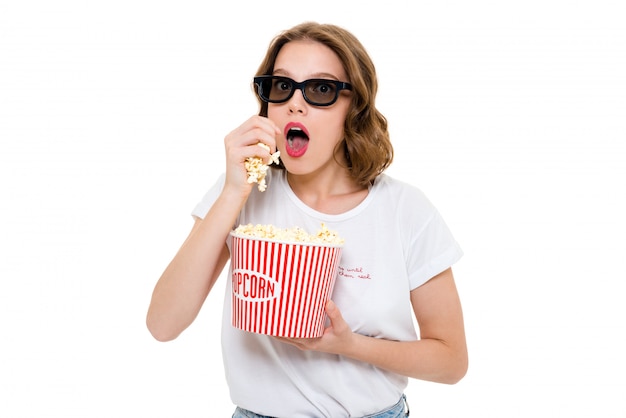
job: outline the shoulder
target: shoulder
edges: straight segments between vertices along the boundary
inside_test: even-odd
[[[376,194],[380,194],[383,198],[390,199],[398,203],[414,205],[424,208],[434,208],[431,202],[423,191],[418,187],[414,185],[382,173],[377,178],[372,189]]]
[[[375,192],[376,212],[379,216],[385,217],[404,233],[411,235],[418,233],[439,216],[439,212],[432,202],[420,188],[404,181],[394,178],[388,175],[380,175],[377,179],[372,190]]]

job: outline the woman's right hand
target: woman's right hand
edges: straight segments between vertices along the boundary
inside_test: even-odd
[[[226,173],[224,190],[228,190],[235,193],[240,194],[245,200],[255,185],[247,182],[247,174],[244,163],[247,158],[256,156],[262,158],[265,163],[269,163],[271,154],[276,151],[276,136],[280,134],[280,130],[276,124],[266,117],[256,115],[251,117],[227,135],[224,140],[226,159]],[[260,141],[270,147],[270,152],[257,145]]]

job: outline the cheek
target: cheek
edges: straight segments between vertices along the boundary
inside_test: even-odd
[[[326,126],[328,130],[328,134],[332,137],[335,138],[335,142],[339,142],[344,138],[345,120],[345,115],[342,113],[340,117],[335,118],[327,123]]]

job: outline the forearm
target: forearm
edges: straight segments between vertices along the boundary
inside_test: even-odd
[[[226,240],[243,202],[241,198],[223,192],[203,219],[197,221],[189,235],[158,281],[153,293],[147,317],[147,325],[150,331],[157,340],[164,341],[175,339],[195,318],[228,259],[228,253],[225,247]]]
[[[434,339],[425,339],[414,341],[393,341],[354,334],[350,344],[345,345],[342,355],[371,364],[377,367],[416,379],[451,384],[457,383],[465,374],[467,370],[467,352],[464,342],[452,343]]]
[[[304,350],[321,351],[340,355],[370,364],[399,374],[417,379],[452,384],[457,382],[465,375],[468,365],[468,358],[462,312],[451,269],[447,269],[430,280],[425,284],[411,291],[411,300],[420,331],[421,339],[412,341],[396,341],[366,336],[353,332],[332,300],[328,301],[326,310],[330,323],[321,338],[307,339],[280,339]]]
[[[332,331],[327,333],[326,350],[372,364],[378,367],[417,379],[452,384],[457,382],[465,375],[468,365],[468,358],[462,311],[451,269],[447,269],[433,278],[423,285],[411,291],[411,301],[420,331],[420,339],[413,341],[394,341],[370,337],[354,333],[343,319],[334,304],[327,307],[327,312],[333,324]]]

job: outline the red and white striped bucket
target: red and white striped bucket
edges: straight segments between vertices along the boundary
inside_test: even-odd
[[[232,278],[232,326],[245,331],[275,336],[295,338],[316,338],[323,334],[326,316],[324,310],[326,302],[330,299],[336,278],[342,249],[341,245],[298,243],[291,243],[253,237],[244,237],[230,233],[232,237],[231,254]]]

